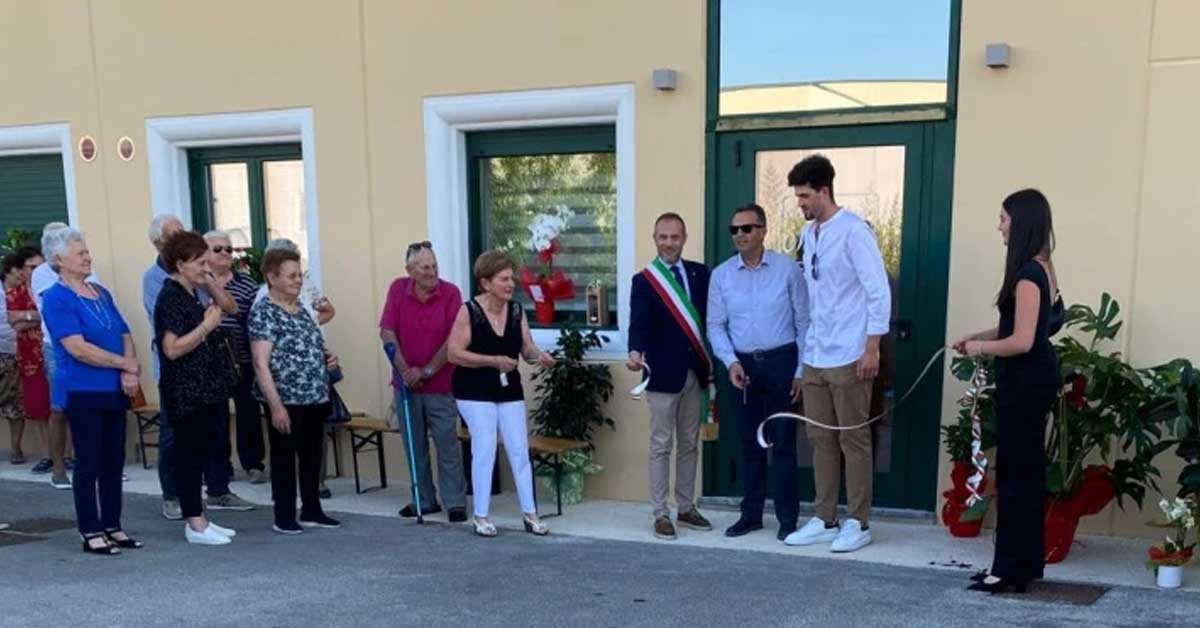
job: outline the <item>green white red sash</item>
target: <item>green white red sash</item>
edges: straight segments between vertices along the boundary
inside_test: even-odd
[[[658,257],[641,272],[652,288],[659,296],[691,344],[693,349],[704,361],[710,378],[709,382],[700,382],[703,387],[702,423],[716,423],[717,418],[714,406],[715,398],[715,387],[711,380],[714,372],[712,359],[703,339],[700,317],[682,285],[677,281],[667,265]],[[639,397],[649,383],[649,372],[647,379],[634,390],[634,396]]]

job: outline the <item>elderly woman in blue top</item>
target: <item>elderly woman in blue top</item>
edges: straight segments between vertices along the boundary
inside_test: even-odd
[[[137,548],[143,546],[120,529],[127,399],[137,391],[139,367],[129,329],[110,294],[103,287],[85,280],[91,273],[92,260],[82,233],[72,228],[55,231],[44,239],[44,256],[59,272],[59,281],[43,293],[43,316],[51,337],[61,386],[54,388],[53,405],[64,408],[71,430],[76,457],[73,487],[76,514],[85,552],[108,555],[118,554],[121,548]]]

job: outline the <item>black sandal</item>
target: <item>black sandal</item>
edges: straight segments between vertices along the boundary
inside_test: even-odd
[[[93,535],[83,536],[82,545],[82,550],[86,553],[111,556],[120,554],[120,549],[110,543],[104,533]],[[88,542],[94,539],[102,539],[106,542],[103,546],[95,547]]]
[[[106,531],[104,535],[110,542],[121,548],[132,549],[138,549],[144,547],[143,543],[134,539],[127,534],[121,528]],[[125,538],[115,538],[117,534],[121,535]]]

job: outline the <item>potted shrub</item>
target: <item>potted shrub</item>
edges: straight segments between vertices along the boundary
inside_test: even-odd
[[[571,324],[562,330],[557,342],[558,348],[553,352],[556,362],[552,367],[535,372],[531,378],[535,385],[536,406],[531,415],[536,435],[575,440],[588,443],[582,451],[569,452],[563,456],[562,498],[564,504],[578,503],[583,498],[583,477],[603,470],[592,461],[594,429],[605,426],[615,429],[615,422],[604,414],[613,390],[612,377],[607,364],[585,363],[584,358],[588,350],[601,347],[607,339],[594,330],[582,331]],[[553,491],[551,469],[544,469],[538,472],[544,484]]]
[[[1188,538],[1192,530],[1196,529],[1197,503],[1191,497],[1172,500],[1162,499],[1159,504],[1165,519],[1152,525],[1171,529],[1161,546],[1151,546],[1147,566],[1155,571],[1158,586],[1164,588],[1177,588],[1182,584],[1182,568],[1191,560],[1196,543],[1188,543]]]
[[[994,383],[991,379],[992,371],[986,363],[982,370],[980,382],[972,382],[977,362],[969,358],[956,358],[952,363],[952,371],[959,380],[968,382],[969,390],[959,402],[959,414],[956,422],[941,428],[947,453],[952,461],[951,477],[952,489],[943,492],[944,502],[941,515],[943,523],[954,537],[978,537],[992,497],[983,495],[987,488],[988,478],[984,475],[976,493],[984,497],[971,505],[967,504],[971,495],[966,482],[975,473],[973,445],[973,428],[972,409],[980,417],[981,429],[981,452],[994,447]]]

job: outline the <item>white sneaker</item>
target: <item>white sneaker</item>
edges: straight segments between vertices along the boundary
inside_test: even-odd
[[[842,525],[841,530],[836,539],[832,543],[830,549],[833,552],[852,552],[862,548],[871,543],[872,539],[869,530],[863,530],[860,522],[856,519],[850,518]]]
[[[812,517],[804,526],[788,535],[783,542],[788,546],[804,546],[818,544],[829,543],[838,538],[839,528],[826,528],[825,522],[818,517]]]
[[[218,533],[224,536],[231,538],[235,537],[237,534],[234,529],[224,527],[214,523],[210,519],[209,523],[209,527],[214,530]]]
[[[185,524],[185,539],[190,543],[204,545],[222,545],[231,543],[230,538],[217,532],[215,528],[210,524],[203,532],[197,532],[192,529],[190,525]]]

